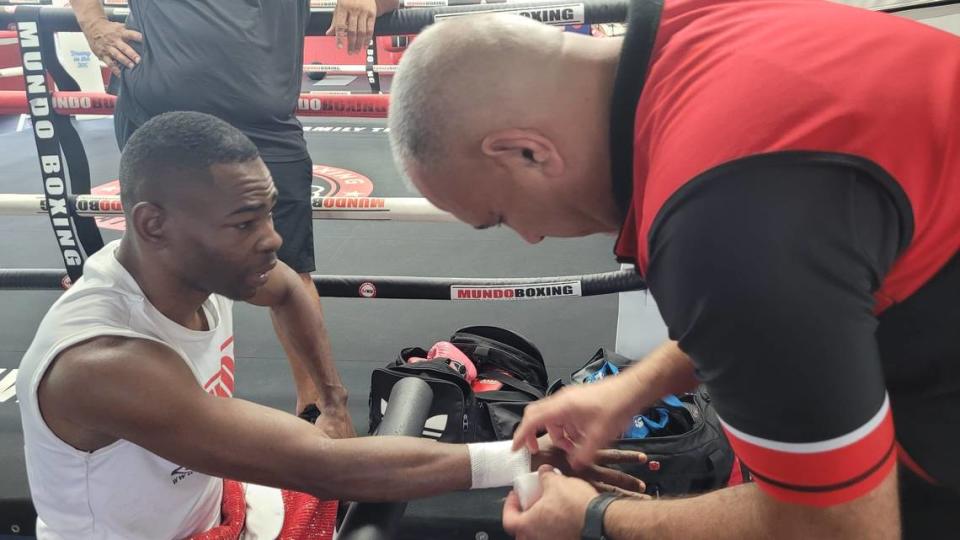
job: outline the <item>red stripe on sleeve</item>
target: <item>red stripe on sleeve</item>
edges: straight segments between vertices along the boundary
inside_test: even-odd
[[[829,491],[799,491],[771,484],[754,475],[754,480],[762,490],[777,499],[786,502],[821,507],[827,507],[841,504],[855,500],[867,494],[879,485],[890,473],[896,461],[896,454],[892,451],[889,456],[885,459],[880,467],[867,476],[855,483],[842,488]]]
[[[871,430],[856,440],[837,447],[826,441],[821,443],[787,444],[770,441],[770,447],[762,446],[763,442],[749,442],[739,437],[729,429],[725,431],[737,455],[755,475],[755,480],[768,492],[780,499],[818,505],[830,505],[851,500],[864,494],[877,485],[895,461],[893,420],[888,408],[883,419]]]

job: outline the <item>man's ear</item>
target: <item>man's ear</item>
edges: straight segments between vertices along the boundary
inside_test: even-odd
[[[167,214],[163,207],[151,202],[140,202],[134,206],[128,227],[132,229],[141,242],[159,247],[166,243],[166,234]]]
[[[511,169],[533,167],[539,168],[545,176],[561,176],[565,170],[565,163],[553,141],[536,130],[519,128],[512,128],[492,132],[485,136],[481,142],[481,150],[485,156],[494,160],[499,165]]]

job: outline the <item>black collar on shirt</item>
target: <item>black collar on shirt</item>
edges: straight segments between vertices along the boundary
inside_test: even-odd
[[[624,218],[630,206],[633,188],[633,163],[634,131],[637,104],[644,86],[660,21],[664,0],[631,0],[627,18],[627,31],[624,38],[611,101],[610,126],[612,188],[616,203]]]

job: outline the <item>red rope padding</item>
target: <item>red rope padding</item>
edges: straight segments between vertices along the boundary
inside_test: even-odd
[[[11,115],[27,113],[28,112],[26,95],[24,91],[7,90],[5,91],[0,91],[0,115]]]
[[[338,505],[337,501],[321,501],[310,495],[291,491],[283,490],[282,495],[284,506],[284,522],[278,540],[332,540],[336,522]],[[192,537],[190,540],[238,540],[244,526],[246,505],[243,488],[239,482],[224,479],[223,499],[221,508],[222,518],[221,525]]]
[[[338,501],[322,501],[312,496],[303,493],[284,490],[282,493],[285,511],[284,521],[279,540],[332,540],[337,517]]]
[[[193,536],[190,540],[238,540],[244,526],[246,506],[243,486],[238,482],[230,480],[224,480],[223,493],[221,508],[221,525],[210,530]]]
[[[300,95],[296,113],[301,116],[385,118],[388,110],[389,96],[384,94],[356,95],[321,95],[305,93]],[[53,92],[52,107],[57,113],[65,115],[88,114],[99,114],[108,115],[113,114],[116,97],[105,93],[83,92]],[[21,91],[0,91],[0,115],[20,114],[29,112],[25,93]]]

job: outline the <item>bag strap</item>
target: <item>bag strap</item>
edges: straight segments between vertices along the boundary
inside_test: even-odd
[[[526,378],[532,378],[534,383],[542,384],[545,390],[548,381],[545,366],[537,359],[529,356],[519,350],[498,346],[501,345],[482,342],[475,342],[465,343],[459,340],[451,342],[462,350],[466,355],[472,359],[479,370],[488,370],[500,368],[509,369],[509,365],[523,366],[527,367],[522,372],[513,371]],[[538,392],[542,395],[543,391]]]
[[[519,349],[509,344],[489,338],[485,336],[468,333],[462,333],[458,332],[451,337],[451,343],[460,347],[463,345],[471,347],[475,350],[474,354],[485,359],[494,358],[498,356],[507,358],[511,360],[527,363],[541,368],[545,370],[545,365],[541,357]]]
[[[531,395],[536,399],[541,399],[544,397],[544,393],[535,387],[523,381],[502,373],[497,372],[485,372],[478,374],[478,379],[481,378],[495,380],[511,387],[514,389],[522,391]]]

